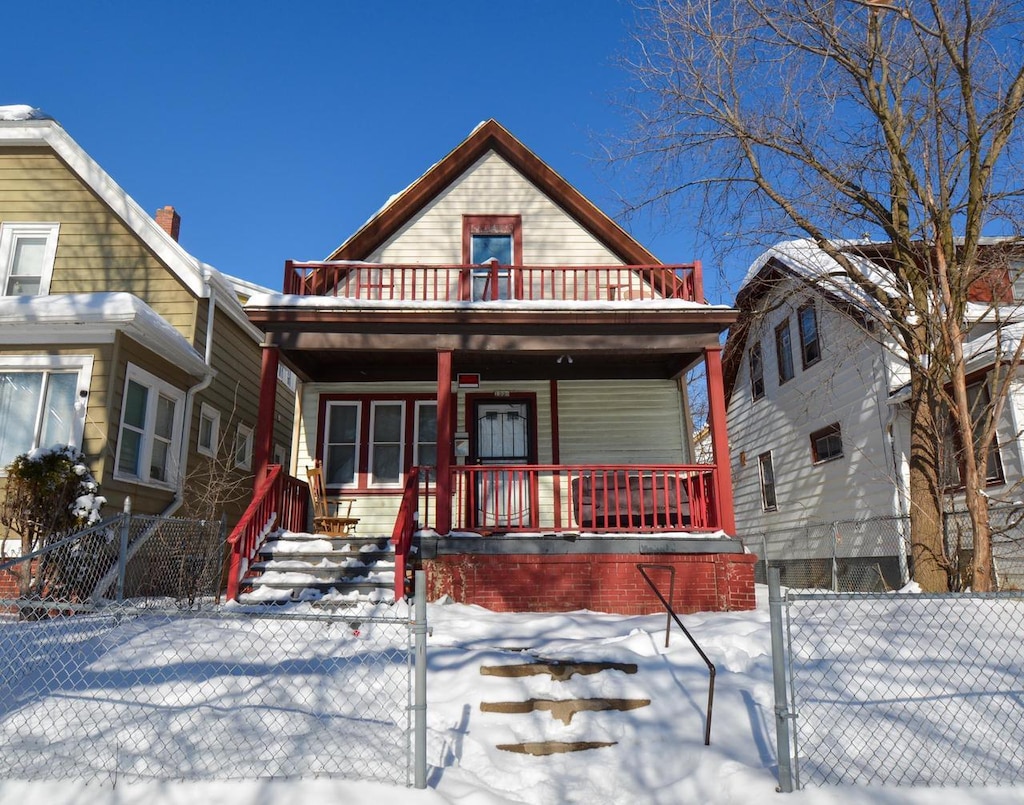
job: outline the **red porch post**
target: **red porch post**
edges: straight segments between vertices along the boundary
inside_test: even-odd
[[[436,492],[435,512],[436,516],[435,528],[439,534],[445,535],[451,532],[451,506],[452,494],[451,457],[453,440],[452,423],[452,351],[439,351],[437,355],[437,397]]]
[[[254,448],[254,489],[258,488],[266,473],[271,455],[276,407],[277,376],[279,361],[279,347],[263,343],[261,357],[261,376],[256,433]]]
[[[721,345],[704,349],[708,398],[708,423],[712,444],[713,455],[718,477],[718,498],[717,502],[720,512],[720,527],[728,534],[735,536],[736,532],[728,441],[726,425],[726,410],[721,355],[722,350]]]

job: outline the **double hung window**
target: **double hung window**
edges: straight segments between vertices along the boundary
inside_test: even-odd
[[[171,486],[177,481],[178,457],[182,435],[182,417],[184,392],[133,364],[128,364],[126,375],[114,475],[121,480],[133,480],[160,486]]]
[[[801,345],[802,365],[804,370],[821,359],[821,351],[816,311],[813,302],[798,308],[798,325]]]
[[[794,377],[794,369],[789,318],[787,318],[775,328],[775,338],[779,381],[780,385]]]
[[[759,455],[759,467],[762,507],[763,511],[773,511],[777,510],[777,504],[776,489],[773,464],[771,452],[767,452]]]
[[[0,268],[3,272],[3,295],[9,296],[28,295],[48,295],[56,251],[59,223],[28,223],[8,222],[0,225]]]
[[[399,488],[412,465],[432,466],[436,465],[436,405],[434,401],[399,398],[379,399],[362,398],[345,400],[327,399],[323,409],[322,451],[325,485],[336,488]]]
[[[762,349],[760,341],[753,344],[749,353],[749,366],[751,381],[751,398],[755,401],[765,396],[765,390]]]

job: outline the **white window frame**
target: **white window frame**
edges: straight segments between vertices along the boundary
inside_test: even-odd
[[[200,414],[197,432],[196,448],[198,453],[215,459],[219,447],[221,414],[219,410],[204,401],[200,408]],[[208,447],[202,444],[203,420],[208,418],[211,422],[211,443]]]
[[[81,450],[83,446],[83,439],[94,358],[90,355],[71,355],[67,356],[0,356],[0,372],[22,373],[51,372],[67,372],[77,370],[78,377],[74,419],[72,423],[72,432],[73,446]],[[38,443],[42,423],[40,412],[37,412],[35,432],[32,449],[40,447]],[[0,466],[0,477],[6,476],[5,468]],[[40,402],[41,406],[45,397]]]
[[[436,414],[437,402],[432,400],[417,400],[415,403],[414,419],[413,448],[413,457],[412,462],[413,466],[420,466],[421,462],[419,454],[419,450],[421,442],[419,430],[420,430],[420,410],[424,407],[429,407],[433,408]]]
[[[285,471],[289,470],[290,458],[289,454],[284,445],[275,442],[272,451],[272,464],[277,464],[283,467]]]
[[[8,284],[18,241],[23,238],[37,238],[42,237],[46,239],[41,270],[39,291],[36,295],[48,295],[50,288],[59,232],[59,223],[6,222],[0,225],[0,268],[2,272],[0,294],[6,296]]]
[[[371,400],[368,442],[368,454],[366,471],[367,475],[368,486],[378,488],[394,488],[403,486],[405,475],[405,452],[406,406],[404,400]],[[379,482],[375,480],[373,471],[375,454],[377,444],[374,435],[377,407],[393,407],[398,406],[400,411],[399,440],[398,479],[394,482]],[[388,441],[389,445],[394,443]]]
[[[175,488],[180,470],[179,460],[182,440],[185,392],[133,363],[128,363],[126,369],[122,397],[113,475],[115,479],[132,483],[139,483],[161,488]],[[128,397],[127,392],[130,381],[147,388],[146,420],[143,427],[140,454],[141,470],[139,476],[124,472],[120,465],[122,436],[125,428],[124,421]],[[164,396],[174,401],[175,407],[168,458],[169,466],[166,480],[150,479],[150,471],[158,405],[151,403],[155,398],[150,395]]]
[[[778,511],[778,489],[772,451],[767,451],[758,455],[759,482],[762,511],[769,512]],[[766,464],[771,474],[771,483],[767,485],[765,477],[765,468]],[[767,499],[767,490],[770,485],[773,501],[769,502]]]
[[[252,427],[244,424],[239,423],[236,429],[232,453],[235,467],[247,471],[251,470],[252,466],[254,439],[254,432]],[[238,456],[241,452],[241,458]]]

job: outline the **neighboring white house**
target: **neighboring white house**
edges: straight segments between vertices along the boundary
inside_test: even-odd
[[[868,575],[890,587],[906,579],[906,561],[902,547],[903,525],[896,519],[907,515],[909,421],[907,364],[887,340],[878,322],[879,310],[842,276],[841,268],[810,241],[789,241],[767,250],[751,266],[736,298],[741,318],[730,332],[725,351],[726,391],[737,531],[753,547],[766,535],[761,550],[810,583],[843,586],[842,573],[850,574],[849,586],[861,586]],[[1009,292],[1021,293],[1013,282],[1023,264],[1004,258],[1003,305],[971,304],[968,315],[973,323],[964,346],[972,392],[984,393],[985,370],[992,365],[995,332],[1000,332],[1002,352],[1012,347],[1022,332]],[[1024,422],[1024,391],[1018,381],[998,429],[997,448],[990,462],[988,492],[997,504],[1013,500],[1022,472],[1018,422]],[[883,280],[886,276],[879,266],[859,256],[862,267]],[[951,504],[956,504],[956,460],[950,462]]]

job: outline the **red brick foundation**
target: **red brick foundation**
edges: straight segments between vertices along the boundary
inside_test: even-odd
[[[676,567],[675,595],[672,603],[677,612],[749,610],[755,608],[754,575],[755,555],[747,553],[712,554],[663,554],[641,557],[625,554],[534,555],[526,554],[485,555],[467,554],[442,556],[422,562],[427,574],[428,594],[431,601],[446,594],[459,602],[475,604],[497,611],[567,611],[584,609],[625,614],[647,614],[664,611],[662,605],[637,569],[638,562]],[[670,576],[665,570],[649,569],[648,574],[667,597]]]

